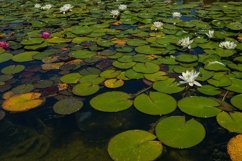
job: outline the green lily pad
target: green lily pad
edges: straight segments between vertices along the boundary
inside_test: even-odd
[[[242,23],[240,22],[232,22],[227,25],[227,26],[229,29],[237,31],[238,29],[238,31],[241,30],[242,30]]]
[[[158,72],[150,74],[144,74],[145,79],[149,80],[153,82],[161,80],[165,80],[168,79],[168,76],[166,76],[166,72],[160,71],[158,71]]]
[[[16,94],[21,94],[31,92],[34,88],[35,87],[31,84],[23,84],[21,85],[20,85],[12,89],[11,91],[15,93]]]
[[[112,69],[107,69],[109,70],[104,71],[101,73],[100,74],[101,77],[111,79],[109,78],[114,78],[118,76],[119,74],[120,76],[121,71],[116,70]]]
[[[154,48],[147,45],[143,46],[140,46],[135,48],[135,51],[142,54],[156,54],[160,55],[165,51],[163,49],[159,48]]]
[[[26,39],[22,41],[21,42],[22,45],[37,45],[41,44],[44,40],[43,38],[29,38],[31,39]]]
[[[137,63],[133,62],[123,62],[115,61],[111,64],[115,67],[121,69],[128,69],[132,67]]]
[[[148,43],[144,40],[138,39],[129,39],[127,42],[128,45],[133,46],[142,46],[147,44]]]
[[[223,74],[225,73],[216,73],[211,79],[207,80],[208,83],[216,87],[225,87],[231,85],[231,80],[225,75]]]
[[[232,105],[241,110],[242,110],[242,94],[238,94],[240,95],[233,96],[230,101]]]
[[[119,58],[118,59],[119,62],[127,63],[130,62],[134,62],[132,60],[133,56],[129,55],[125,55],[123,56],[122,56]]]
[[[78,73],[71,73],[67,74],[61,77],[60,80],[65,83],[71,83],[69,84],[74,83],[72,84],[78,83],[79,79],[80,81],[81,75]]]
[[[96,55],[96,53],[92,51],[84,50],[76,50],[78,51],[74,51],[69,54],[70,56],[81,59],[84,59],[94,57],[92,56]]]
[[[79,81],[81,82],[79,83],[85,83],[85,82],[93,84],[99,84],[103,82],[104,80],[104,78],[100,77],[97,75],[85,75],[81,77]]]
[[[158,81],[153,84],[153,88],[158,91],[161,92],[169,94],[177,93],[182,91],[186,88],[185,87],[179,86],[179,85],[175,80],[174,78],[169,78],[167,79],[162,81]]]
[[[130,130],[121,133],[115,136],[109,141],[108,148],[108,152],[111,158],[116,161],[150,161],[154,160],[160,156],[162,152],[163,148],[161,143],[159,141],[155,141],[156,137],[155,135],[146,131],[140,130]]]
[[[218,48],[215,50],[215,53],[221,57],[229,57],[235,54],[236,53],[235,50],[226,49]]]
[[[9,74],[9,75],[18,73],[24,70],[25,68],[25,66],[21,65],[11,65],[6,67],[5,67],[0,71],[4,74]]]
[[[73,33],[74,34],[78,35],[82,36],[80,35],[85,35],[89,34],[94,30],[88,26],[74,26],[69,29],[67,30],[71,30],[69,31]]]
[[[130,99],[130,96],[127,94],[123,92],[117,91],[114,91],[110,92],[106,92],[99,95],[91,99],[90,103],[93,108],[100,111],[107,112],[116,112],[125,110],[132,106],[132,102],[133,103]],[[111,98],[113,99],[110,99]]]
[[[67,39],[58,37],[55,37],[45,40],[49,43],[58,44],[63,43],[67,43],[73,41],[71,39]]]
[[[58,114],[64,115],[68,115],[76,112],[80,110],[83,106],[83,102],[77,99],[73,98],[65,98],[67,99],[63,99],[55,103],[53,107],[54,112]]]
[[[240,112],[232,112],[228,113],[223,111],[224,112],[219,113],[216,118],[219,125],[231,132],[242,133],[242,123],[241,125],[242,119],[242,113]]]
[[[196,62],[198,59],[198,57],[194,55],[186,54],[181,54],[177,56],[176,59],[176,60],[180,62],[189,63]]]
[[[208,62],[210,63],[205,64],[204,69],[214,71],[228,71],[230,70],[226,67],[227,66],[222,63],[217,61],[211,61],[213,62]]]
[[[28,50],[38,50],[43,49],[47,47],[48,47],[48,43],[46,42],[44,42],[44,43],[36,45],[31,45],[23,47]]]
[[[4,53],[0,54],[0,63],[6,62],[7,61],[11,59],[13,55],[9,53]]]
[[[172,112],[176,109],[177,103],[176,105],[176,100],[171,96],[167,94],[156,92],[150,92],[149,95],[143,93],[143,94],[137,96],[134,101],[134,105],[137,110],[146,114],[155,115],[164,115]]]
[[[84,69],[82,69],[79,73],[82,75],[99,75],[101,71],[98,69],[94,67],[88,67]]]
[[[205,133],[206,133],[205,129],[202,124],[197,121],[193,119],[186,121],[184,116],[172,116],[160,120],[155,129],[156,135],[161,142],[168,146],[175,148],[183,149],[185,148],[189,148],[198,144],[205,138]]]
[[[15,54],[12,58],[13,61],[18,62],[23,62],[32,61],[33,60],[33,56],[39,53],[40,52],[34,51],[29,51],[31,52],[26,52],[20,53],[16,55]]]
[[[199,71],[200,73],[198,77],[197,78],[198,81],[205,81],[212,77],[214,74],[214,72],[205,70],[206,69],[200,68]]]
[[[224,88],[227,90],[239,93],[242,93],[242,80],[241,79],[231,78],[230,77],[231,82],[232,82],[230,86]]]
[[[216,116],[221,110],[218,108],[217,108],[220,104],[216,101],[212,99],[200,96],[192,96],[190,97],[186,97],[178,101],[178,107],[179,107],[182,112],[183,110],[183,112],[193,116],[205,118],[212,117]]]
[[[220,94],[222,92],[219,90],[220,89],[210,85],[204,85],[201,87],[197,88],[197,90],[201,93],[206,95],[213,96]]]
[[[133,66],[133,70],[137,72],[144,73],[154,73],[158,71],[159,71],[160,68],[159,65],[153,63],[147,62],[145,63],[137,63]]]
[[[107,79],[104,83],[104,85],[108,88],[118,88],[124,85],[124,81],[120,79]]]
[[[82,82],[84,83],[80,83],[74,86],[72,90],[72,93],[76,94],[74,95],[83,96],[88,96],[93,94],[97,92],[99,92],[97,91],[101,88],[96,84],[93,84],[89,82]]]
[[[143,78],[143,74],[141,73],[139,73],[133,70],[134,69],[130,69],[125,72],[125,76],[129,78],[130,79],[139,79]]]

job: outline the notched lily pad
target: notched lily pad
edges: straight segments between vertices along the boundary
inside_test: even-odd
[[[74,113],[78,111],[82,108],[83,104],[83,102],[77,99],[73,98],[65,98],[67,99],[63,99],[55,103],[53,107],[54,112],[58,114],[64,115],[68,115]]]

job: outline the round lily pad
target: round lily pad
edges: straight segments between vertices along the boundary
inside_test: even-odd
[[[23,62],[32,61],[33,60],[33,56],[39,53],[40,52],[34,51],[29,51],[31,52],[26,52],[20,53],[16,55],[15,54],[12,58],[13,61],[18,62]]]
[[[176,59],[176,60],[180,62],[189,63],[196,62],[198,59],[198,57],[194,55],[188,54],[181,54],[177,56]]]
[[[39,93],[34,92],[32,93],[28,93],[15,95],[4,101],[2,106],[4,110],[12,112],[20,112],[27,111],[31,109],[35,108],[42,104],[44,100],[41,97],[40,99],[41,94]]]
[[[155,129],[156,135],[161,142],[168,146],[181,149],[185,148],[189,148],[198,144],[205,138],[205,133],[206,133],[205,129],[202,124],[197,121],[193,119],[186,121],[184,116],[172,116],[160,120]]]
[[[159,65],[153,63],[147,62],[145,63],[137,63],[133,66],[133,70],[137,72],[144,73],[154,73],[158,71],[159,71],[160,68]]]
[[[74,84],[78,82],[81,77],[82,76],[78,73],[70,73],[68,74],[67,74],[61,77],[60,80],[65,83],[74,83]]]
[[[8,74],[9,75],[18,73],[24,70],[25,68],[25,66],[21,65],[12,65],[8,66],[2,69],[1,72],[4,74]]]
[[[199,96],[193,96],[189,97],[186,97],[178,101],[178,107],[179,107],[182,112],[183,110],[183,112],[193,116],[205,118],[216,116],[221,110],[218,108],[217,108],[220,104],[216,101],[210,98]]]
[[[157,54],[161,55],[164,51],[163,49],[159,48],[149,47],[151,46],[146,45],[144,46],[140,46],[135,48],[135,51],[142,54]]]
[[[34,88],[35,87],[31,84],[23,84],[21,85],[20,85],[12,89],[11,91],[15,93],[15,94],[19,94],[31,92]]]
[[[238,93],[242,93],[242,80],[241,79],[231,78],[230,79],[232,83],[230,86],[224,88],[230,91],[237,92]]]
[[[116,161],[150,161],[154,160],[160,156],[162,152],[163,148],[161,143],[159,141],[155,141],[156,137],[155,135],[146,131],[140,130],[130,130],[121,133],[113,137],[110,141],[108,145],[108,152],[111,158]]]
[[[158,91],[161,92],[169,94],[177,93],[182,91],[186,88],[185,87],[179,86],[179,85],[176,81],[175,83],[175,79],[171,78],[169,78],[167,79],[162,81],[158,81],[153,84],[153,88]]]
[[[65,115],[71,114],[76,112],[80,110],[83,106],[83,102],[77,99],[73,98],[65,98],[67,99],[63,99],[55,103],[53,107],[54,112],[58,114]]]
[[[114,78],[118,76],[119,74],[120,76],[121,71],[118,71],[113,69],[110,69],[106,70],[101,73],[100,74],[101,77],[111,79],[109,78]]]
[[[177,104],[175,99],[171,96],[167,94],[156,92],[150,92],[150,94],[148,95],[143,93],[143,94],[137,96],[134,101],[134,105],[136,109],[146,114],[155,115],[164,115],[173,112],[176,108]]]
[[[0,63],[6,62],[7,61],[11,59],[13,55],[9,53],[4,53],[0,54]]]
[[[95,52],[86,50],[76,50],[78,51],[74,51],[70,53],[70,56],[81,59],[84,59],[93,57],[95,54]]]
[[[242,133],[242,123],[241,125],[242,119],[242,113],[240,112],[232,112],[228,113],[223,111],[218,114],[216,118],[219,125],[231,132]]]
[[[133,62],[124,62],[114,61],[112,65],[117,68],[122,69],[128,69],[135,65],[137,63]]]
[[[219,94],[222,92],[219,90],[220,89],[213,86],[209,85],[204,85],[196,89],[200,92],[200,93],[211,96],[214,96]]]
[[[93,98],[90,102],[91,106],[97,110],[107,112],[116,112],[128,109],[132,105],[132,101],[130,100],[130,96],[126,93],[118,91],[114,91],[110,92],[106,92],[99,95]]]
[[[29,38],[31,39],[26,39],[22,41],[21,42],[22,45],[36,45],[40,44],[45,40],[42,38]]]
[[[72,91],[75,95],[82,96],[88,96],[93,94],[97,92],[100,88],[97,84],[93,84],[89,82],[82,82],[84,83],[80,83],[74,86],[72,90]]]
[[[124,81],[120,79],[109,79],[105,81],[104,84],[106,87],[111,88],[116,88],[120,87],[124,85]]]
[[[240,95],[237,95],[233,97],[232,98],[230,101],[232,105],[241,110],[242,110],[242,94],[238,94]]]

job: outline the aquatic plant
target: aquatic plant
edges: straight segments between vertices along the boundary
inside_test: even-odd
[[[34,6],[34,7],[39,9],[40,7],[41,9],[41,4],[36,3]]]
[[[231,49],[235,49],[237,45],[233,42],[231,41],[222,41],[224,42],[220,42],[219,45],[220,48]]]
[[[41,35],[42,38],[46,39],[50,38],[51,34],[49,32],[45,31],[46,32],[42,32]]]
[[[47,4],[45,5],[40,7],[40,9],[44,10],[48,10],[52,8],[52,5],[51,4]]]
[[[189,39],[191,38],[187,37],[185,38],[183,38],[178,41],[178,45],[183,46],[181,47],[191,49],[191,45],[193,42],[194,41]]]
[[[7,49],[9,48],[9,43],[5,41],[0,41],[0,48]]]
[[[188,69],[186,72],[182,72],[182,73],[183,74],[178,77],[184,81],[179,81],[180,84],[188,84],[190,86],[196,85],[197,86],[203,86],[198,82],[196,80],[200,73],[193,70],[189,71]]]
[[[230,139],[227,145],[227,151],[230,156],[231,160],[234,161],[240,161],[242,157],[241,148],[242,150],[242,134],[241,134],[239,135],[238,135]]]
[[[210,38],[214,38],[214,30],[209,30],[208,33],[205,34],[209,37],[208,38],[212,39]]]
[[[110,13],[114,18],[118,16],[119,16],[120,12],[119,10],[111,10]]]
[[[152,26],[156,32],[158,29],[162,29],[163,23],[159,21],[155,21],[155,23],[154,21]]]
[[[61,13],[62,12],[64,14],[69,11],[72,11],[73,6],[70,4],[66,4],[64,5],[59,9]]]
[[[172,15],[173,18],[179,18],[183,15],[179,12],[173,12]]]
[[[120,4],[118,8],[118,9],[122,11],[127,9],[127,5],[123,4]]]

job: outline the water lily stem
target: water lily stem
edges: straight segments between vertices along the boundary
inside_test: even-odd
[[[222,102],[224,102],[224,99],[225,101],[227,94],[228,96],[228,92],[227,90],[222,99]]]

